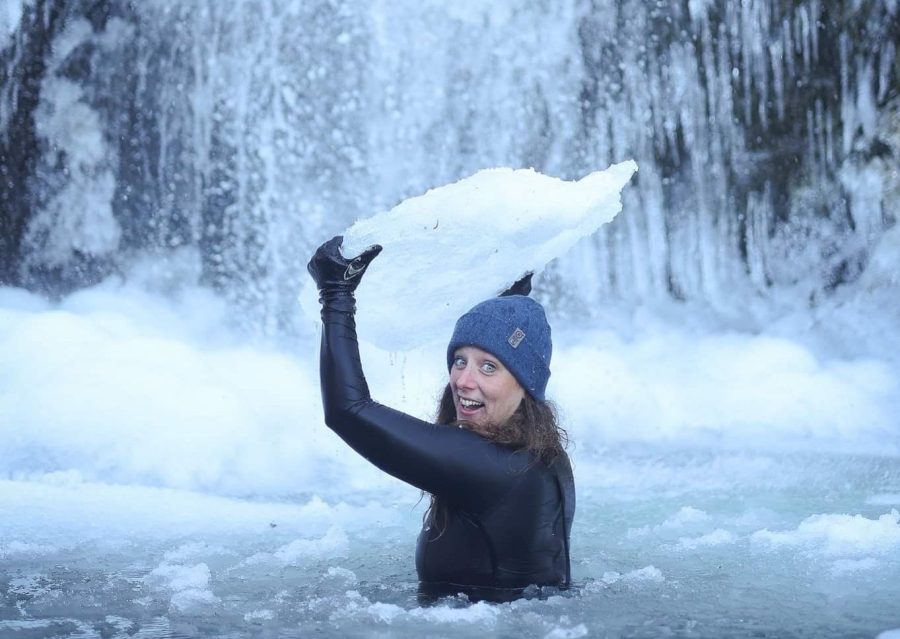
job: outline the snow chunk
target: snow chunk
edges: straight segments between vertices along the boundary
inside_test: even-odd
[[[14,540],[6,544],[0,544],[0,559],[3,559],[16,556],[40,556],[52,553],[59,550],[57,547],[44,544],[39,544]]]
[[[859,560],[851,559],[841,559],[836,561],[832,564],[831,573],[837,576],[841,576],[850,573],[873,570],[880,566],[880,562],[873,558],[868,557]]]
[[[570,628],[556,628],[547,634],[544,639],[579,639],[588,636],[588,629],[583,623]]]
[[[640,569],[631,571],[622,576],[622,580],[628,583],[650,582],[653,583],[662,583],[665,579],[661,571],[657,568],[651,565],[650,565]]]
[[[260,609],[262,610],[257,610],[246,613],[243,618],[245,622],[256,622],[272,620],[276,617],[273,611],[268,609]]]
[[[207,565],[203,563],[192,565],[184,565],[163,563],[144,578],[145,583],[158,590],[170,592],[170,609],[177,612],[181,612],[216,604],[219,600],[209,589],[211,574]]]
[[[658,583],[663,583],[665,579],[661,571],[653,565],[649,565],[643,568],[630,571],[624,574],[614,571],[605,572],[602,576],[599,584],[592,584],[588,586],[589,590],[595,590],[602,589],[615,583],[620,582],[630,585],[635,585],[643,582]]]
[[[402,202],[391,210],[354,223],[344,234],[343,254],[351,258],[375,243],[385,248],[369,269],[357,293],[360,337],[386,350],[399,351],[449,335],[455,320],[478,302],[498,294],[528,271],[540,272],[549,262],[567,252],[576,242],[612,220],[622,208],[620,193],[638,168],[632,160],[592,173],[578,181],[566,181],[540,174],[534,170],[490,169]],[[305,311],[318,321],[319,312],[314,286],[310,281],[301,297]]]
[[[379,623],[390,624],[400,620],[422,621],[434,624],[456,624],[461,623],[494,625],[505,608],[497,605],[480,602],[462,607],[451,607],[446,604],[423,608],[418,607],[407,610],[395,604],[372,601],[355,590],[348,590],[341,601],[330,598],[325,598],[310,602],[310,607],[316,611],[322,606],[331,606],[337,603],[338,607],[328,617],[333,621],[351,618],[366,618]]]
[[[775,547],[805,546],[829,555],[885,554],[900,546],[900,512],[893,508],[891,513],[885,514],[874,520],[859,515],[833,514],[819,514],[806,518],[794,531],[774,532],[764,529],[756,532],[751,536],[752,541],[763,542]]]
[[[339,579],[349,584],[354,584],[358,582],[357,575],[351,570],[341,567],[329,567],[325,574],[326,577],[335,579]]]
[[[183,612],[216,604],[219,600],[211,591],[202,589],[186,589],[177,592],[171,596],[170,607],[173,611]]]
[[[347,557],[349,550],[349,540],[344,530],[337,526],[332,526],[322,538],[312,539],[298,539],[281,547],[273,553],[256,553],[243,561],[238,565],[247,566],[265,564],[274,564],[282,566],[299,566],[310,560],[325,558]]]
[[[664,520],[661,524],[652,526],[648,525],[642,526],[638,528],[631,528],[626,532],[629,538],[660,532],[664,530],[679,529],[689,525],[709,520],[709,516],[705,511],[688,506],[683,506],[676,513]]]
[[[716,546],[734,543],[737,537],[732,533],[723,529],[717,529],[709,533],[695,537],[683,537],[678,540],[677,548],[685,550],[693,550],[702,547]]]
[[[190,566],[186,565],[163,563],[146,576],[145,582],[158,588],[175,591],[191,589],[204,589],[208,587],[211,576],[210,570],[206,564],[202,563]]]
[[[456,608],[443,605],[432,607],[412,609],[409,613],[410,617],[434,623],[451,624],[461,623],[484,624],[491,624],[495,623],[503,609],[495,605],[489,604],[482,601],[465,607]]]

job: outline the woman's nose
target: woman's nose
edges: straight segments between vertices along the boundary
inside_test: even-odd
[[[461,370],[457,376],[456,381],[457,387],[462,388],[472,388],[474,380],[472,373],[469,367],[467,366]]]

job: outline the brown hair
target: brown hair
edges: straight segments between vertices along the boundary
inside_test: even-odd
[[[531,453],[535,461],[539,460],[548,465],[552,464],[563,455],[568,444],[568,436],[565,430],[559,425],[556,407],[549,401],[536,399],[526,392],[514,414],[503,424],[489,424],[479,429],[479,434],[498,444],[512,447],[520,451]],[[447,383],[440,400],[435,421],[439,424],[452,425],[460,425],[456,418],[456,410],[450,386]],[[431,495],[431,502],[423,518],[429,525],[438,526],[441,535],[447,526],[447,509],[438,496]]]
[[[557,412],[554,405],[548,401],[536,399],[526,392],[522,401],[515,412],[505,423],[486,425],[478,432],[493,442],[530,452],[537,458],[551,465],[564,451],[569,442],[566,431],[559,426]],[[458,425],[452,392],[449,383],[444,390],[438,408],[436,419],[437,424]]]

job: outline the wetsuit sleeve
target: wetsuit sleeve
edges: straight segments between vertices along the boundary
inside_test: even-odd
[[[327,301],[322,310],[323,328],[320,357],[321,390],[326,424],[348,444],[375,465],[391,475],[427,492],[441,496],[457,506],[475,511],[488,507],[504,496],[515,482],[525,461],[509,449],[492,443],[469,431],[449,426],[432,424],[382,405],[372,400],[361,366],[353,310],[353,297]]]

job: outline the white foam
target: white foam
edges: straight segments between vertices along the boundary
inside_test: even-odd
[[[812,552],[835,556],[872,555],[884,555],[900,547],[900,513],[895,508],[889,513],[882,515],[876,519],[870,519],[860,515],[832,514],[817,514],[804,519],[795,530],[776,532],[765,529],[753,533],[751,540],[777,548],[784,547],[803,547]]]
[[[407,200],[388,211],[357,222],[344,233],[343,253],[351,258],[372,244],[381,244],[385,250],[370,266],[357,292],[360,337],[387,350],[407,350],[435,339],[446,339],[456,319],[476,303],[498,294],[527,271],[540,272],[551,260],[562,255],[578,241],[613,219],[622,208],[620,193],[638,167],[631,160],[590,174],[577,182],[567,182],[529,170],[495,169],[483,170],[470,177]],[[312,320],[318,320],[319,311],[313,284],[309,284],[302,295],[303,305]]]

